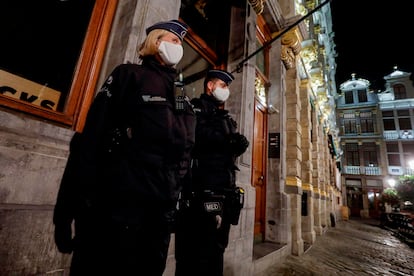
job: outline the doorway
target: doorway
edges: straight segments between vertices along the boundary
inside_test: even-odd
[[[266,125],[266,114],[264,106],[257,100],[255,100],[254,125],[253,148],[253,161],[252,184],[256,191],[255,217],[254,232],[254,238],[255,242],[263,242],[265,235],[266,192],[266,134],[267,130]]]
[[[371,188],[373,189],[369,189],[367,193],[369,206],[369,216],[372,218],[379,218],[380,216],[380,211],[381,213],[379,202],[380,204],[380,196],[382,191],[381,189],[377,189]]]
[[[350,216],[353,217],[360,217],[361,215],[360,213],[363,208],[363,206],[362,189],[357,187],[351,186],[347,186],[347,206],[349,207],[350,211]]]

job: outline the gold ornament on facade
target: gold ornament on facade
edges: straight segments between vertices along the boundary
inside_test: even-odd
[[[286,46],[282,46],[281,55],[281,59],[287,69],[290,69],[295,67],[295,56],[293,52],[290,48]]]
[[[317,63],[318,59],[317,56],[317,52],[316,43],[314,39],[310,39],[308,40],[302,41],[302,46],[301,44],[302,49],[300,53],[300,55],[303,61],[307,73],[311,72],[312,66],[313,64]]]
[[[302,48],[298,35],[296,30],[288,32],[286,34],[282,36],[281,41],[282,45],[285,45],[290,47],[295,55],[299,54]]]
[[[316,35],[320,34],[321,27],[320,26],[320,25],[314,25],[314,32]]]
[[[319,70],[313,70],[309,71],[311,78],[310,82],[311,84],[312,89],[317,93],[317,92],[319,89],[319,87],[323,87],[325,85],[322,72],[319,67]]]
[[[302,46],[302,52],[306,50],[313,51],[315,51],[315,47],[316,41],[315,39],[310,39],[306,40],[303,40],[302,43],[301,48]]]
[[[302,182],[300,178],[293,176],[287,176],[285,180],[286,185],[289,186],[293,186],[300,187],[302,186]]]
[[[281,53],[281,59],[288,70],[294,67],[295,67],[296,57],[300,52],[301,50],[301,44],[297,34],[296,31],[293,31],[286,33],[281,39],[282,48]]]
[[[249,0],[249,2],[254,10],[258,15],[262,13],[264,8],[264,4],[265,0]]]
[[[322,92],[318,91],[317,93],[317,97],[319,102],[324,104],[326,103],[328,99],[327,98],[325,90],[324,92]]]
[[[317,4],[315,0],[308,0],[310,1],[305,1],[305,5],[308,9],[309,10],[313,10],[316,6]]]
[[[255,80],[255,93],[257,97],[258,97],[260,102],[265,106],[267,106],[266,99],[266,91],[265,86],[261,79],[258,77],[256,77]]]
[[[195,9],[202,15],[202,17],[207,19],[207,17],[204,10],[206,5],[207,5],[207,1],[205,0],[198,0],[194,5]]]
[[[302,189],[308,191],[312,191],[313,189],[313,185],[309,183],[302,183]]]
[[[307,9],[303,4],[301,0],[295,0],[295,9],[296,13],[301,15],[304,16],[308,13],[308,10]]]

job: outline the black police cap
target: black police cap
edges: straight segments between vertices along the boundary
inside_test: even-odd
[[[184,23],[177,20],[171,20],[169,21],[164,21],[156,23],[146,29],[146,34],[148,35],[152,30],[157,29],[163,29],[171,32],[175,34],[182,40],[183,40],[185,35],[186,35],[188,28],[188,26]]]
[[[217,78],[221,80],[227,84],[228,85],[235,79],[233,75],[230,73],[226,71],[217,69],[213,69],[208,71],[207,76],[209,78]]]

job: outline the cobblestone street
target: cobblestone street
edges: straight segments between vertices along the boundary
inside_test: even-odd
[[[317,237],[316,241],[308,251],[300,257],[294,256],[288,256],[284,262],[269,269],[259,276],[290,275],[319,275],[323,276],[330,275],[397,275],[401,276],[410,275],[414,275],[414,249],[401,241],[390,231],[379,227],[379,222],[374,220],[352,219],[347,221],[341,221],[337,222],[336,227],[328,229],[324,235]]]

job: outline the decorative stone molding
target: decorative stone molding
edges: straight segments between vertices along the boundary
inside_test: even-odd
[[[302,189],[308,191],[313,191],[313,185],[309,183],[302,183]]]
[[[294,56],[292,49],[284,45],[282,45],[282,47],[281,58],[283,62],[287,69],[290,69],[294,67],[295,65],[295,54]]]
[[[295,9],[296,13],[301,15],[304,16],[308,13],[308,10],[300,0],[295,0]]]
[[[314,39],[309,39],[302,42],[302,46],[301,55],[304,60],[306,66],[309,71],[310,67],[310,64],[313,62],[317,62],[318,58],[317,57],[317,52],[316,43]]]
[[[286,179],[286,185],[289,186],[293,186],[300,187],[302,186],[302,182],[300,178],[293,176],[287,176]]]
[[[300,52],[302,48],[301,46],[301,42],[298,35],[296,31],[295,30],[293,31],[287,32],[281,39],[282,48],[281,55],[281,59],[288,70],[289,69],[294,68],[296,63],[296,57]]]
[[[309,10],[313,10],[316,6],[317,4],[315,0],[306,0],[305,3],[306,8]]]
[[[265,0],[251,0],[247,1],[249,2],[256,13],[258,15],[262,13],[264,9],[264,4]]]

